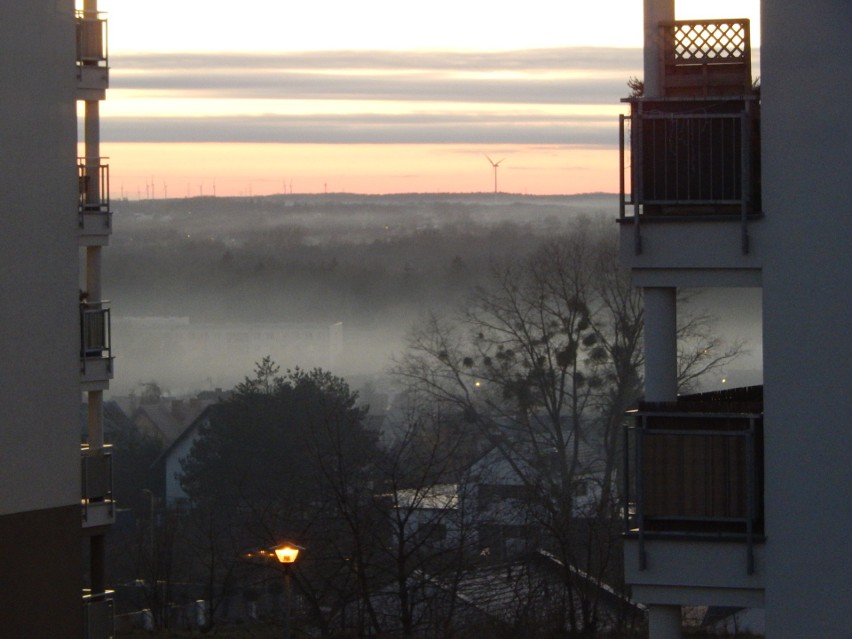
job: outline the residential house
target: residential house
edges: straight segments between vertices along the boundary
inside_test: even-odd
[[[168,509],[183,509],[188,505],[189,499],[180,482],[179,476],[182,472],[182,463],[189,455],[193,445],[200,435],[202,429],[209,426],[212,416],[215,412],[218,403],[210,403],[205,406],[170,444],[157,459],[152,466],[157,473],[161,473],[164,478],[164,492],[162,496],[163,502]]]

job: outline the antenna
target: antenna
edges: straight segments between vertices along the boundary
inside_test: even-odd
[[[505,158],[495,162],[486,154],[484,154],[486,158],[489,162],[493,168],[494,182],[494,193],[496,194],[498,193],[497,180],[497,170],[499,166],[505,159]]]

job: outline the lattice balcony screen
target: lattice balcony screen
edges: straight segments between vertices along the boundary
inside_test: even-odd
[[[678,64],[703,64],[728,63],[747,60],[750,55],[749,32],[749,21],[744,19],[729,21],[678,21],[664,27],[672,30],[672,38],[666,38],[667,45],[667,58]]]

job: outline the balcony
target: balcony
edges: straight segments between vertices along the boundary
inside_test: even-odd
[[[636,253],[643,251],[639,220],[660,221],[722,219],[740,221],[742,254],[749,253],[748,220],[761,214],[759,96],[752,86],[750,58],[749,25],[747,20],[683,21],[660,24],[663,60],[660,96],[635,96],[625,100],[631,107],[630,115],[620,117],[620,162],[621,220],[626,221],[628,209],[632,209]]]
[[[81,499],[83,528],[90,528],[114,524],[115,514],[115,503],[113,497],[112,447],[108,445],[98,448],[92,448],[84,444],[81,448]]]
[[[76,18],[76,47],[78,90],[78,99],[85,100],[102,100],[109,83],[109,70],[107,28],[107,22],[99,12],[78,11]]]
[[[80,243],[84,246],[107,245],[112,228],[111,224],[112,216],[110,202],[109,166],[102,161],[107,158],[78,158],[78,222]]]
[[[763,535],[763,450],[762,387],[751,388],[683,397],[676,402],[660,404],[642,403],[638,410],[630,412],[635,422],[625,432],[625,532],[638,541],[639,570],[645,567],[645,539],[667,538],[739,541],[746,544],[746,570],[749,575],[754,572],[754,545]]]
[[[115,636],[114,623],[114,591],[107,591],[102,593],[92,594],[84,591],[83,600],[83,639],[111,639]]]
[[[83,390],[105,390],[113,376],[113,357],[111,353],[111,333],[110,310],[106,301],[80,303],[80,362],[81,384]]]

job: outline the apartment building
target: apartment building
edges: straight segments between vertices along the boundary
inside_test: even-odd
[[[0,183],[4,228],[0,236],[0,293],[4,300],[0,314],[0,392],[3,398],[0,434],[0,632],[4,636],[38,638],[111,637],[112,601],[105,584],[104,537],[114,518],[109,450],[103,442],[103,394],[112,376],[108,310],[101,296],[100,254],[110,235],[110,218],[107,170],[100,158],[98,108],[108,84],[106,23],[94,0],[87,0],[78,12],[72,0],[31,0],[5,3],[0,24],[0,68],[2,72]],[[81,448],[78,423],[81,391],[88,402],[88,436]],[[77,101],[84,103],[84,158],[77,160]]]
[[[700,21],[675,21],[675,0],[645,0],[644,94],[629,99],[630,115],[623,120],[623,193],[620,224],[622,261],[644,292],[646,348],[645,392],[627,436],[625,570],[635,600],[648,606],[651,639],[680,638],[682,606],[722,606],[763,611],[767,638],[848,638],[852,622],[851,547],[845,538],[852,525],[849,415],[851,343],[848,322],[852,284],[849,172],[852,144],[844,111],[852,90],[852,8],[846,0],[762,3],[759,89],[754,85],[749,21],[713,14]],[[677,391],[677,290],[682,287],[760,287],[762,291],[764,385],[680,398]]]

